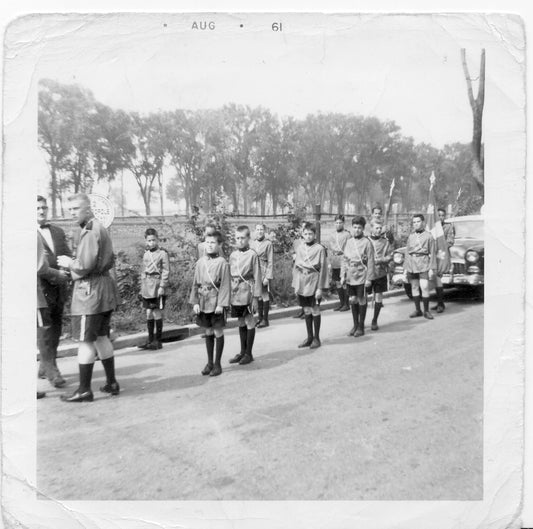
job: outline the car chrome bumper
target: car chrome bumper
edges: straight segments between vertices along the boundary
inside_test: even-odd
[[[458,285],[466,285],[471,286],[484,285],[484,276],[480,274],[455,274],[453,277],[453,284]]]

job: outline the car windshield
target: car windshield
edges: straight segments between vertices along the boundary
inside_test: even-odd
[[[484,240],[484,225],[483,220],[467,220],[463,221],[454,221],[453,225],[455,229],[455,237],[460,238],[479,239]]]

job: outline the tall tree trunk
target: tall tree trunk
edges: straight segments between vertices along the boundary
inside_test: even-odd
[[[58,196],[58,188],[56,166],[55,161],[51,156],[50,160],[51,182],[50,186],[51,196],[52,218],[57,218],[57,206],[56,204]]]
[[[244,178],[243,183],[242,195],[243,197],[243,205],[244,215],[248,215],[249,211],[248,190],[247,178]]]

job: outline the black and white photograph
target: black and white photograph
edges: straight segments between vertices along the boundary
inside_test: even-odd
[[[514,14],[448,13],[119,13],[32,14],[12,22],[5,34],[2,326],[4,505],[8,527],[206,527],[331,527],[453,527],[510,527],[519,518],[522,491],[525,172],[525,34],[522,20]]]

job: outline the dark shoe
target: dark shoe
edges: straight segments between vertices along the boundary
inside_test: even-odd
[[[293,318],[301,318],[305,316],[304,312],[303,311],[302,309],[300,312],[293,316]]]
[[[438,303],[436,306],[435,304],[432,308],[431,306],[431,310],[436,310],[434,311],[438,310],[438,309],[440,305]]]
[[[211,376],[217,376],[221,374],[222,373],[222,369],[220,365],[214,365],[210,373],[208,374]]]
[[[254,359],[251,355],[245,354],[241,359],[239,362],[239,365],[245,365],[250,363],[254,361]]]
[[[425,311],[423,315],[426,319],[433,320],[434,318],[431,312],[429,311]]]
[[[347,305],[342,306],[339,310],[340,312],[344,312],[349,311],[351,310],[349,306]]]
[[[376,331],[379,329],[378,324],[377,326],[377,322],[372,321],[371,324],[371,330]]]
[[[312,341],[311,346],[310,344],[310,349],[315,349],[321,346],[321,343],[319,339],[318,338],[314,338]]]
[[[354,326],[347,335],[348,336],[354,336],[355,332],[356,334],[357,329],[358,328]]]
[[[46,395],[46,393],[41,391],[37,391],[36,393],[36,397],[37,399],[41,399],[45,397]]]
[[[256,323],[256,327],[258,327],[262,326],[263,321],[262,319],[258,319],[258,321]]]
[[[157,341],[154,341],[147,344],[146,349],[149,350],[155,350],[159,349]]]
[[[339,305],[332,310],[334,311],[339,311],[343,308],[343,304],[341,304]]]
[[[91,402],[95,399],[91,390],[81,393],[77,389],[73,394],[69,395],[61,395],[60,397],[61,401],[66,402]]]
[[[437,313],[441,313],[444,312],[445,309],[445,305],[443,304],[437,306],[436,311]]]
[[[269,327],[269,321],[267,320],[262,320],[257,326],[258,328],[262,328]]]
[[[151,342],[147,342],[143,344],[136,346],[140,349],[144,349],[143,350],[149,349],[149,346],[153,343]]]
[[[354,334],[354,337],[359,337],[364,335],[365,333],[364,328],[363,328],[359,326]]]
[[[162,343],[161,341],[157,341],[156,344],[157,345],[157,349],[162,349]]]
[[[229,360],[230,365],[231,364],[240,363],[241,359],[245,356],[245,353],[239,353]]]
[[[51,380],[51,384],[55,387],[57,388],[61,388],[65,386],[66,384],[66,382],[60,375],[55,377]]]
[[[305,340],[305,341],[298,345],[298,348],[302,348],[311,346],[313,339],[309,339],[309,338]]]
[[[104,386],[100,387],[100,391],[106,393],[108,393],[112,395],[118,395],[120,391],[120,387],[118,383],[119,382],[115,382],[110,384],[106,383]]]
[[[423,315],[422,311],[415,311],[409,315],[410,318],[414,318],[423,316]]]
[[[201,372],[201,374],[205,376],[210,374],[213,368],[213,365],[208,363]]]

